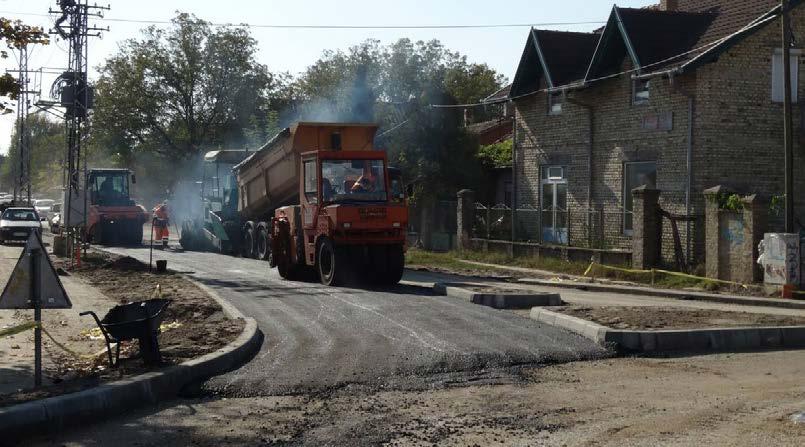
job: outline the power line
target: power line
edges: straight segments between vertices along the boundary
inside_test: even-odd
[[[512,97],[503,98],[493,101],[464,104],[431,104],[430,108],[467,108],[498,104],[531,96],[544,92],[560,91],[564,88],[572,88],[581,86],[587,84],[614,78],[624,75],[634,73],[644,69],[666,64],[694,53],[704,52],[730,39],[735,35],[760,22],[761,21],[755,20],[735,33],[702,45],[698,47],[653,63],[639,67],[600,77],[582,81],[582,83],[570,84],[556,88],[548,88],[540,89]]]
[[[210,22],[211,26],[224,27],[262,28],[273,29],[321,29],[340,30],[363,29],[367,30],[388,29],[476,29],[512,28],[560,26],[599,25],[607,22],[603,21],[581,21],[579,22],[558,22],[524,23],[484,24],[449,25],[337,25],[291,24],[287,25],[277,24],[222,23],[218,22]],[[171,20],[141,19],[130,19],[101,17],[96,20],[116,22],[160,25],[161,24],[172,24]],[[9,14],[25,16],[51,17],[47,14],[6,11],[0,11],[0,14]]]

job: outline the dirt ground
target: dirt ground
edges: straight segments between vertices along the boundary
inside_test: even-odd
[[[805,326],[805,317],[773,315],[767,315],[763,314],[677,307],[628,307],[616,306],[598,307],[576,306],[553,307],[552,310],[594,322],[614,329],[635,330],[668,329],[694,329],[723,327],[801,326]]]
[[[679,446],[702,445],[725,446],[805,446],[805,424],[794,424],[791,416],[805,410],[805,386],[801,375],[805,368],[805,351],[786,352],[730,354],[674,359],[616,359],[504,371],[488,371],[474,383],[420,390],[375,392],[349,387],[322,395],[271,396],[256,398],[233,398],[213,397],[175,401],[82,430],[29,442],[33,446],[216,446],[379,445],[408,446]]]
[[[48,354],[54,361],[54,366],[47,372],[49,384],[37,390],[24,390],[0,396],[0,406],[7,406],[26,401],[79,391],[106,381],[114,380],[169,366],[212,352],[234,340],[242,331],[244,324],[243,320],[231,320],[226,318],[220,306],[208,294],[180,275],[171,273],[158,275],[149,273],[146,266],[131,258],[114,258],[108,255],[93,254],[83,261],[82,267],[68,267],[58,260],[54,260],[54,266],[66,270],[68,274],[94,286],[114,305],[143,300],[158,296],[174,301],[166,309],[159,344],[164,363],[156,367],[146,367],[139,357],[139,349],[137,340],[121,343],[120,367],[110,368],[106,354],[91,358],[77,358],[55,347],[48,349]],[[87,345],[95,348],[91,352],[104,348],[100,332],[89,317],[82,317],[92,329],[61,336],[60,341],[69,348],[81,352],[87,352]],[[105,312],[99,312],[99,318],[103,318]],[[155,292],[158,285],[160,292]]]

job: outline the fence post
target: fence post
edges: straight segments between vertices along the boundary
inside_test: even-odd
[[[661,232],[662,224],[658,202],[660,194],[659,190],[649,188],[642,186],[632,191],[633,197],[633,265],[635,269],[647,270],[656,266],[661,259]]]
[[[475,194],[473,190],[465,189],[458,192],[457,213],[457,247],[459,251],[467,250],[471,248],[470,240],[473,234],[471,234],[475,216]]]

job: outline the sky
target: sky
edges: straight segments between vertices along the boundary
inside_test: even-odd
[[[121,41],[139,36],[140,30],[149,25],[116,20],[169,21],[178,11],[191,13],[210,22],[259,25],[395,26],[468,25],[526,25],[512,27],[445,29],[291,29],[251,28],[252,34],[259,46],[258,60],[272,71],[298,74],[319,58],[324,50],[347,48],[371,37],[387,44],[403,37],[419,40],[438,39],[448,48],[466,55],[471,62],[484,63],[511,79],[517,67],[527,35],[528,24],[541,28],[575,31],[590,31],[604,24],[612,7],[612,0],[499,0],[493,3],[486,0],[410,0],[406,1],[360,0],[227,0],[223,1],[191,0],[140,0],[134,1],[93,0],[89,2],[111,6],[104,19],[96,19],[90,24],[111,29],[100,38],[91,38],[89,44],[90,79],[98,75],[93,68],[118,50]],[[0,0],[0,16],[50,28],[56,16],[46,16],[49,9],[59,10],[56,0]],[[54,39],[49,46],[35,46],[30,52],[29,70],[44,67],[60,69],[67,65],[66,42]],[[0,153],[6,153],[15,116],[11,115],[0,116]],[[618,5],[624,7],[641,7],[653,4],[660,0],[619,0]],[[45,96],[54,78],[46,75],[40,80],[37,75],[35,89],[41,89]],[[17,60],[11,55],[7,60],[0,60],[0,72],[17,68]],[[569,23],[594,22],[574,25],[556,25]]]

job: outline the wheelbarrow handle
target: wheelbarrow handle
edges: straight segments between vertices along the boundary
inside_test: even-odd
[[[104,338],[107,349],[108,356],[110,367],[116,366],[112,359],[111,346],[111,342],[110,337],[97,315],[94,311],[85,311],[79,313],[79,316],[91,315],[94,319]],[[118,351],[119,349],[119,341],[115,341],[118,343]]]

